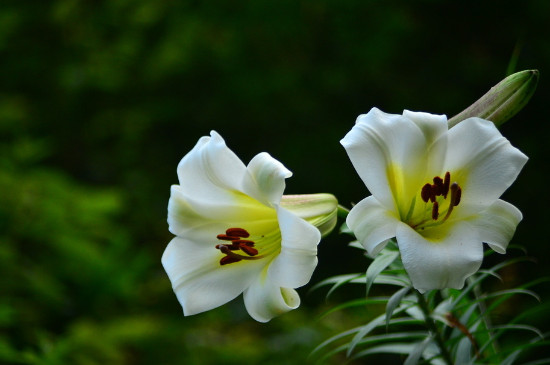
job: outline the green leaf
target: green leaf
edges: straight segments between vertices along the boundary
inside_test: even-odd
[[[406,294],[410,291],[411,287],[404,287],[393,294],[389,299],[386,308],[386,331],[388,331],[389,324],[389,320],[390,320],[395,309],[400,305],[401,301]]]
[[[432,336],[428,336],[430,337],[426,337],[423,341],[417,343],[412,350],[409,355],[406,359],[404,363],[404,365],[416,365],[420,359],[423,353],[426,348],[430,343],[432,340]]]
[[[396,340],[413,340],[426,337],[426,331],[412,331],[410,332],[402,332],[385,334],[367,337],[360,341],[359,346],[367,345],[379,343],[385,343],[390,342]],[[319,363],[333,356],[338,353],[345,351],[349,345],[344,344],[324,354],[318,361]]]
[[[459,342],[457,348],[455,362],[457,364],[470,364],[472,359],[471,356],[471,350],[472,344],[470,340],[466,337],[463,337]]]
[[[415,345],[407,343],[392,343],[394,344],[389,344],[376,346],[359,352],[351,358],[355,359],[363,357],[374,354],[382,353],[397,354],[408,354],[413,350]]]
[[[366,294],[367,296],[373,283],[376,277],[396,259],[399,255],[399,251],[383,250],[375,259],[369,266],[366,273]]]
[[[359,330],[351,341],[348,346],[347,356],[349,357],[352,352],[357,345],[361,340],[375,328],[380,326],[384,324],[386,316],[387,315],[383,314],[375,318],[365,325]],[[399,323],[403,324],[404,323],[408,324],[415,323],[423,323],[415,318],[398,318],[390,321],[391,324]],[[395,312],[397,314],[406,311],[412,304],[408,306],[402,306],[398,308]]]
[[[311,287],[310,292],[311,292],[320,288],[324,286],[331,285],[335,285],[340,286],[340,283],[346,283],[351,281],[356,278],[360,277],[365,275],[358,273],[354,274],[352,274],[340,275],[336,276],[323,280],[320,282]]]
[[[344,309],[348,308],[361,306],[365,306],[369,304],[375,304],[384,303],[388,301],[389,297],[372,297],[372,298],[352,300],[336,306],[328,310],[321,315],[320,319],[325,317],[334,312]]]

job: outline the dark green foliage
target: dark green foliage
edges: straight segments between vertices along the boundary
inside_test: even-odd
[[[407,285],[408,278],[398,257],[395,243],[391,243],[370,264],[366,275],[357,274],[351,279],[330,278],[318,284],[315,288],[333,284],[331,290],[351,284],[369,285],[369,271],[371,282],[391,286],[380,291],[394,293],[388,297],[369,297],[348,301],[329,310],[325,315],[359,306],[371,313],[365,324],[339,333],[324,341],[313,350],[311,357],[319,363],[324,363],[338,355],[344,354],[347,362],[380,354],[395,354],[406,365],[422,363],[437,364],[442,363],[465,364],[511,364],[520,359],[525,359],[530,350],[531,360],[537,356],[533,349],[547,347],[550,343],[548,335],[541,332],[537,326],[521,323],[526,320],[536,320],[538,314],[547,310],[549,304],[540,304],[539,295],[526,288],[550,282],[548,278],[540,279],[514,289],[496,290],[498,286],[488,280],[506,267],[530,260],[524,256],[508,259],[486,270],[482,270],[470,277],[463,290],[447,289],[441,291],[433,290],[423,295]],[[508,312],[509,318],[502,320],[497,314],[510,301],[518,296],[531,297],[535,302],[523,301],[527,306],[519,313]],[[373,318],[374,304],[385,304],[386,308],[383,313]],[[393,257],[386,268],[381,270],[369,268],[386,261],[388,257]],[[403,280],[402,282],[379,279],[383,275]],[[481,285],[490,287],[487,292],[482,292]],[[442,355],[441,345],[448,354]],[[441,362],[446,355],[449,361]],[[499,285],[508,284],[500,281]]]
[[[310,350],[324,338],[350,327],[363,314],[364,305],[348,316],[331,315],[313,322],[326,303],[302,290],[303,307],[264,326],[250,320],[239,301],[208,313],[184,319],[159,260],[172,235],[167,231],[166,210],[170,184],[177,183],[175,169],[179,160],[202,135],[217,129],[245,162],[260,151],[268,151],[295,173],[288,183],[288,193],[332,192],[347,206],[368,195],[338,142],[351,127],[357,115],[375,106],[394,114],[405,108],[452,115],[458,113],[504,77],[509,64],[516,64],[516,70],[537,68],[542,72],[539,87],[529,106],[504,126],[505,134],[531,158],[526,170],[507,195],[526,214],[516,237],[541,263],[526,270],[511,269],[501,275],[515,283],[535,279],[547,270],[550,256],[541,231],[550,218],[544,202],[549,201],[545,163],[549,151],[547,113],[548,88],[545,79],[550,59],[547,20],[549,2],[466,4],[431,0],[386,2],[362,1],[205,1],[141,0],[89,1],[67,0],[37,1],[4,0],[0,7],[0,363],[55,364],[258,364],[302,363]],[[345,239],[332,235],[319,248],[320,264],[312,283],[331,276],[366,271],[362,254],[345,246]],[[407,283],[383,273],[374,282],[407,287]],[[506,316],[519,304],[504,302],[498,315]],[[539,322],[548,324],[548,313],[540,313]],[[340,289],[331,294],[339,301]],[[548,293],[539,292],[544,303]]]

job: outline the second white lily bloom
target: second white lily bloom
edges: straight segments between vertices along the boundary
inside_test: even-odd
[[[512,205],[498,198],[514,182],[528,158],[505,139],[492,122],[478,118],[468,118],[449,130],[446,116],[418,112],[404,111],[403,115],[387,114],[374,107],[369,113],[358,117],[356,124],[341,142],[345,148],[355,168],[372,195],[355,205],[348,216],[347,223],[372,257],[382,250],[390,239],[396,238],[404,265],[415,288],[421,291],[445,288],[462,288],[466,278],[479,270],[483,257],[483,241],[498,253],[504,253],[522,216],[520,211]]]

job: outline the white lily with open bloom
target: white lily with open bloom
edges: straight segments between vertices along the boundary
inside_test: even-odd
[[[498,198],[514,182],[528,158],[505,139],[492,122],[478,118],[468,118],[449,130],[446,116],[407,111],[401,115],[387,114],[374,107],[369,113],[359,116],[355,125],[341,142],[359,175],[372,195],[366,198],[353,207],[347,218],[347,224],[371,256],[378,254],[392,237],[396,239],[404,266],[415,288],[421,291],[445,288],[462,288],[466,278],[479,270],[483,257],[483,241],[498,253],[504,253],[523,215],[517,208]]]
[[[261,153],[255,156],[247,166],[228,148],[220,135],[212,130],[211,137],[202,137],[191,151],[180,162],[177,169],[180,185],[172,185],[168,211],[169,230],[177,236],[169,243],[162,257],[162,263],[168,275],[185,315],[192,315],[215,308],[228,302],[243,293],[246,310],[257,321],[266,322],[278,315],[298,307],[301,301],[295,289],[308,283],[317,264],[317,246],[321,237],[320,226],[325,234],[336,225],[337,200],[331,194],[322,194],[282,197],[286,178],[291,176],[291,172],[267,153]]]

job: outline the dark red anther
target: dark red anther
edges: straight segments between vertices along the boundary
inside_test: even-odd
[[[248,240],[235,240],[231,242],[236,245],[246,245],[250,247],[254,247],[255,243],[254,241]]]
[[[458,184],[459,183],[453,182],[450,187],[451,195],[451,203],[449,203],[453,206],[457,206],[460,202],[461,196],[461,189]]]
[[[221,240],[225,240],[230,241],[237,239],[239,237],[229,236],[225,234],[218,234],[217,237],[217,239]]]
[[[228,256],[224,256],[224,257],[220,259],[220,265],[224,265],[241,261],[241,259],[233,257]]]
[[[241,238],[246,238],[250,236],[250,235],[245,229],[241,228],[230,228],[226,230],[226,235],[228,236],[235,237],[232,239],[243,237]]]
[[[240,246],[240,249],[250,256],[254,256],[258,255],[258,250],[252,247],[248,246],[244,244]]]
[[[438,203],[439,202],[435,202],[433,203],[432,212],[432,218],[433,220],[437,220],[439,216]]]
[[[423,201],[427,203],[430,199],[431,193],[431,184],[427,183],[422,188],[421,193],[421,197]]]
[[[443,197],[446,199],[449,191],[450,183],[450,172],[446,172],[443,185],[442,192]]]
[[[240,246],[236,244],[232,243],[233,244],[219,244],[214,247],[217,249],[218,249],[222,250],[222,246],[224,247],[223,250],[233,250],[231,251],[239,250],[240,248]]]
[[[437,187],[435,185],[431,185],[430,196],[430,200],[433,204],[436,200],[436,195],[437,197],[436,191]]]
[[[460,203],[462,190],[459,186],[458,188],[453,201],[453,205],[456,206]]]
[[[437,176],[433,178],[433,182],[434,182],[433,186],[435,186],[435,195],[442,195],[444,186],[443,179],[442,179],[438,176]]]

